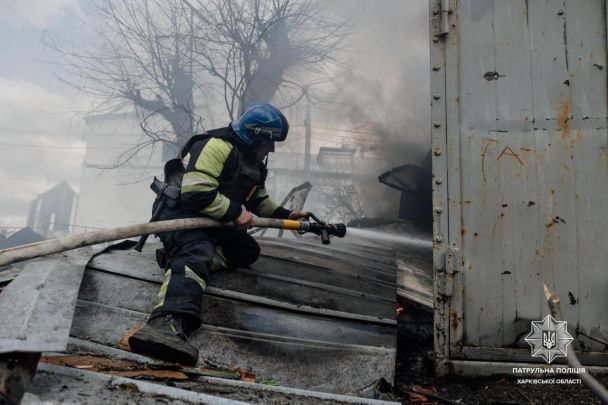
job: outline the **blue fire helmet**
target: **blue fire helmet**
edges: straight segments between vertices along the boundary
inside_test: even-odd
[[[287,137],[289,126],[286,118],[277,108],[268,103],[257,103],[249,106],[238,119],[230,124],[232,129],[241,140],[249,146],[259,143],[279,141],[284,141]]]

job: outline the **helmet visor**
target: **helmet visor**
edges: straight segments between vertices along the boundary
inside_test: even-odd
[[[283,129],[266,127],[258,127],[254,125],[250,126],[246,126],[248,131],[252,133],[257,142],[281,142],[285,140],[288,132]]]

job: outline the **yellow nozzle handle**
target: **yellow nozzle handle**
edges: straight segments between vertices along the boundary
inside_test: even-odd
[[[301,229],[301,225],[300,221],[294,220],[283,220],[282,223],[282,228],[286,230],[294,230],[298,231]]]

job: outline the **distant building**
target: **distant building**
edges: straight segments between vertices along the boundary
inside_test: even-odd
[[[332,172],[345,173],[354,173],[355,169],[355,155],[356,149],[352,148],[322,147],[320,147],[316,160],[321,167]]]
[[[129,159],[133,147],[148,139],[143,134],[135,113],[129,113],[114,113],[91,115],[86,118],[86,150],[83,169],[74,221],[80,227],[73,232],[82,232],[97,228],[110,228],[148,222],[151,214],[151,207],[155,197],[149,186],[154,176],[163,179],[162,148],[147,149]],[[106,171],[99,171],[99,167],[114,168]],[[124,164],[118,164],[124,160],[128,161]]]
[[[58,184],[49,190],[41,194],[31,202],[30,209],[27,221],[27,226],[46,238],[58,236],[64,236],[70,233],[76,204],[77,194],[68,183],[64,181]]]
[[[28,227],[19,230],[13,233],[8,237],[4,235],[0,235],[0,249],[5,249],[27,244],[38,242],[45,240],[45,238]]]
[[[304,206],[305,210],[311,211],[326,220],[340,222],[363,215],[374,217],[397,217],[394,207],[399,207],[399,194],[391,191],[386,192],[386,187],[378,182],[377,176],[387,169],[388,160],[378,157],[363,156],[360,150],[350,147],[320,147],[317,154],[310,154],[310,170],[304,170],[304,154],[278,151],[270,156],[269,171],[266,185],[270,195],[276,202],[280,202],[292,188],[308,180],[313,186]]]

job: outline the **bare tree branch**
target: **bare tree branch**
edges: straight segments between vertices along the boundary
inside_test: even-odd
[[[341,66],[336,54],[344,38],[350,33],[346,19],[331,17],[322,0],[88,0],[85,8],[93,22],[97,42],[89,46],[78,45],[75,41],[49,36],[44,43],[60,57],[57,65],[65,81],[99,100],[97,107],[113,111],[130,107],[134,109],[147,139],[142,145],[162,144],[174,153],[202,125],[201,108],[212,95],[218,93],[222,96],[226,111],[233,121],[249,103],[279,98],[280,104],[287,107],[297,104],[311,87],[319,83],[319,77],[326,78],[330,66]],[[136,148],[133,154],[126,154],[117,161],[117,168],[142,150]]]

